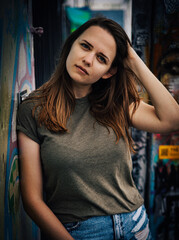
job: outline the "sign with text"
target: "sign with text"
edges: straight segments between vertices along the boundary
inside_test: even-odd
[[[179,161],[179,145],[160,145],[159,148],[159,159],[178,159]]]

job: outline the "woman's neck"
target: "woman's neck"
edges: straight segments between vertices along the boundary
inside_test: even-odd
[[[82,87],[77,87],[79,88],[74,87],[73,89],[74,93],[76,99],[85,97],[86,96],[90,93],[91,89],[92,88],[88,86],[84,86]]]

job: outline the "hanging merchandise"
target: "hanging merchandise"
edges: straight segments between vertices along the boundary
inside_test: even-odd
[[[67,7],[65,8],[66,14],[70,22],[71,26],[70,32],[73,32],[74,31],[80,26],[91,18],[91,13],[88,7],[78,8]]]

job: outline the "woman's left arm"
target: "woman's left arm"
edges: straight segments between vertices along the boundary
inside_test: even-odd
[[[152,102],[153,106],[152,106],[141,101],[137,109],[132,116],[133,104],[130,105],[130,112],[132,124],[135,128],[146,131],[156,133],[165,133],[179,130],[179,105],[168,91],[158,79],[154,75],[148,68],[136,53],[133,48],[129,46],[128,49],[128,53],[129,55],[126,62],[127,66],[135,73],[139,80],[146,90],[149,95]]]

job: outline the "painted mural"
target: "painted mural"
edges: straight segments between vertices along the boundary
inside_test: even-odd
[[[16,116],[19,100],[19,93],[26,89],[27,93],[28,93],[35,89],[34,70],[33,47],[32,35],[29,30],[31,22],[31,15],[30,11],[31,7],[31,1],[15,0],[10,0],[1,2],[0,15],[0,46],[1,50],[0,59],[0,128],[0,189],[0,239],[9,240],[39,239],[39,234],[38,229],[25,213],[22,206],[19,189],[18,149],[17,148],[16,123]]]

